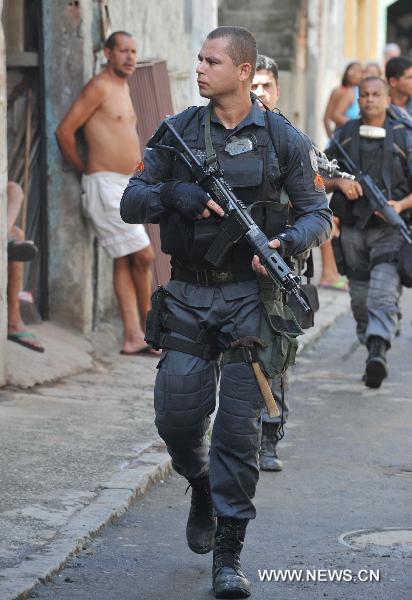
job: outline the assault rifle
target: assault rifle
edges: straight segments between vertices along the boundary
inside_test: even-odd
[[[319,171],[324,174],[329,178],[334,178],[336,177],[344,179],[354,180],[355,176],[346,172],[340,171],[337,159],[329,160],[324,152],[321,152],[318,148],[314,147],[315,152]]]
[[[405,222],[395,210],[387,201],[383,193],[372,179],[370,175],[363,173],[355,164],[340,143],[335,140],[336,146],[342,155],[347,166],[353,173],[356,179],[362,187],[363,192],[369,203],[370,207],[382,214],[390,225],[398,228],[401,234],[408,244],[412,244],[412,237],[408,227]]]
[[[245,238],[266,269],[269,276],[279,287],[294,296],[303,309],[307,312],[311,310],[299,286],[299,277],[295,276],[287,264],[276,250],[269,248],[267,237],[250,216],[245,205],[235,195],[223,177],[223,172],[219,170],[211,170],[203,165],[201,161],[196,157],[176,130],[169,117],[164,120],[148,143],[147,147],[166,150],[175,154],[188,166],[196,181],[221,207],[225,212],[219,235],[219,243],[213,243],[205,257],[210,262],[217,268],[221,265],[227,250],[240,239]],[[161,144],[163,136],[169,130],[177,147]]]

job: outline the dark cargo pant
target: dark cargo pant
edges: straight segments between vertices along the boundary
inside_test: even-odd
[[[348,276],[352,312],[357,324],[357,335],[360,342],[365,345],[369,336],[379,336],[391,344],[398,325],[399,313],[399,302],[401,291],[400,279],[395,262],[383,262],[373,266],[373,261],[385,254],[398,251],[401,243],[401,236],[395,228],[387,226],[366,228],[362,230],[344,225],[341,229],[341,242],[345,263],[350,269],[371,274],[369,280],[359,280]]]
[[[186,478],[196,478],[209,471],[212,496],[217,516],[253,519],[256,513],[253,500],[259,475],[258,452],[260,445],[260,416],[262,405],[262,398],[251,366],[246,363],[227,364],[220,370],[216,361],[207,361],[195,356],[167,349],[161,358],[155,385],[155,401],[156,423],[160,436],[164,439],[172,459],[174,469]],[[229,348],[231,341],[247,336],[258,335],[261,315],[257,282],[250,282],[203,289],[204,301],[199,300],[199,286],[173,283],[166,288],[174,293],[165,299],[169,311],[187,324],[215,328],[219,346],[222,351]],[[213,429],[210,450],[207,435],[211,414],[214,410],[219,376],[220,376],[219,405]],[[196,298],[197,293],[197,300],[189,304],[190,299]]]

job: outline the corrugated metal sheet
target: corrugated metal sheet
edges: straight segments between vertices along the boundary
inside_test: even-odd
[[[142,155],[147,142],[165,116],[173,113],[173,109],[166,61],[160,60],[155,60],[149,62],[139,63],[135,73],[129,79],[132,101],[137,117],[138,129],[141,145]],[[153,269],[153,282],[154,288],[167,282],[170,277],[170,267],[169,258],[161,252],[160,246],[159,225],[147,224],[146,228],[155,253],[155,259]]]

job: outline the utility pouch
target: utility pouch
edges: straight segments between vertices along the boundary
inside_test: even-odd
[[[401,284],[405,287],[409,288],[412,287],[412,244],[410,244],[405,240],[403,240],[399,251],[399,255],[398,270],[400,277]]]
[[[151,309],[148,313],[146,323],[146,330],[145,341],[152,347],[157,350],[160,349],[160,342],[163,330],[162,319],[166,310],[166,297],[168,293],[164,287],[160,286],[153,294],[151,298]]]
[[[242,224],[236,212],[232,211],[226,220],[225,218],[219,228],[219,232],[205,255],[205,259],[217,268],[223,264],[228,252],[233,246],[237,242],[244,236],[244,230]]]
[[[194,243],[194,223],[186,219],[178,212],[172,212],[160,220],[160,229],[161,249],[163,253],[183,259],[187,257],[191,253]]]
[[[270,201],[262,201],[258,200],[248,207],[248,211],[257,225],[262,229],[268,238],[272,238],[287,229],[289,210],[287,203]]]
[[[283,302],[282,295],[278,290],[274,289],[273,284],[259,280],[260,288],[260,296],[262,311],[262,315],[259,336],[264,345],[258,348],[259,361],[266,376],[273,378],[283,374],[289,367],[294,364],[298,345],[297,336],[304,333],[290,308]]]
[[[341,240],[340,236],[336,236],[332,238],[331,243],[333,251],[338,272],[342,275],[346,275],[346,268],[344,256],[342,248]]]
[[[302,329],[308,329],[314,326],[314,318],[315,314],[319,309],[319,300],[317,287],[310,282],[314,275],[314,268],[312,251],[308,251],[308,252],[298,256],[296,258],[299,276],[302,276],[303,267],[306,265],[306,269],[303,275],[307,279],[305,284],[300,284],[301,291],[310,307],[311,311],[304,311],[301,306],[293,295],[288,294],[287,305],[292,311],[297,321]]]
[[[302,329],[308,329],[314,326],[314,313],[319,310],[319,300],[317,287],[309,282],[305,284],[300,284],[300,288],[311,310],[306,313],[293,295],[289,295],[287,302],[287,306],[291,309],[296,320]]]

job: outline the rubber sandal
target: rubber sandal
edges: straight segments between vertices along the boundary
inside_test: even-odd
[[[343,277],[333,284],[331,284],[319,283],[318,287],[322,289],[330,289],[328,290],[347,292],[349,291],[348,285],[346,279]]]
[[[37,256],[38,252],[37,248],[32,241],[24,240],[10,240],[7,247],[8,253],[8,261],[23,262],[31,261]]]
[[[37,341],[36,336],[31,332],[25,331],[17,332],[8,334],[7,339],[11,341],[21,345],[29,349],[38,352],[43,353],[45,352],[45,348],[41,346],[36,346],[27,342],[27,338],[33,339]]]

